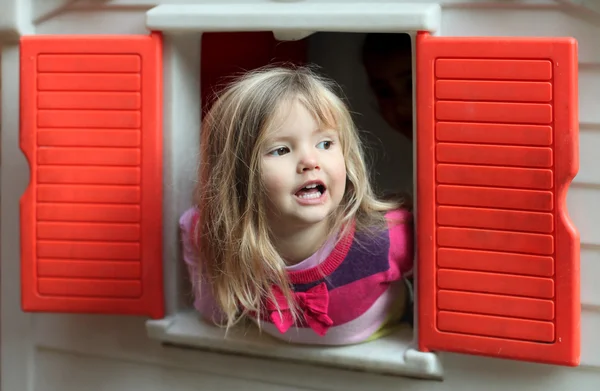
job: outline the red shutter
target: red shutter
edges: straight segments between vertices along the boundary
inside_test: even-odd
[[[274,37],[272,32],[214,32],[212,33],[204,33],[202,37],[201,64],[201,95],[203,111],[208,110],[214,92],[219,90],[220,85],[229,81],[227,77],[246,71],[258,68],[273,63],[284,64],[289,63],[300,64],[306,61],[307,51],[307,40],[293,41],[277,41]]]
[[[578,365],[580,348],[579,255],[579,235],[569,219],[566,204],[566,191],[578,168],[577,72],[576,41],[569,39],[469,38],[432,37],[421,32],[417,39],[417,94],[418,108],[417,161],[419,345],[422,351],[448,351],[566,365]]]
[[[21,42],[21,147],[30,164],[30,183],[21,201],[21,259],[22,307],[26,311],[68,312],[147,315],[154,318],[163,317],[162,248],[162,90],[161,35],[148,36],[35,36],[23,38]]]

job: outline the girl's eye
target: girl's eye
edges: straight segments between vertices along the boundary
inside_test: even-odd
[[[330,148],[333,143],[332,141],[323,141],[318,144],[317,143],[317,148],[321,148],[326,150]]]
[[[286,154],[290,152],[289,148],[285,147],[280,147],[270,152],[269,154],[275,156],[281,156]]]

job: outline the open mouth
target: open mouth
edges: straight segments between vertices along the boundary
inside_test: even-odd
[[[321,182],[310,182],[303,187],[298,190],[295,194],[298,198],[307,200],[320,198],[326,191],[326,186]]]

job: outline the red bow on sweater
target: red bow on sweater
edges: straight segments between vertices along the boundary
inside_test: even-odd
[[[304,320],[308,326],[314,330],[319,335],[324,336],[333,323],[332,319],[327,315],[329,300],[328,290],[324,282],[304,292],[294,292],[293,296],[304,316]],[[269,314],[269,318],[281,333],[285,333],[294,323],[292,317],[290,309],[280,288],[274,285],[273,293],[279,305],[280,313],[272,301],[267,302],[267,310]]]

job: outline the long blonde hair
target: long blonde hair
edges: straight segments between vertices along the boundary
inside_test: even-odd
[[[245,315],[252,314],[260,322],[264,300],[273,297],[272,286],[277,285],[283,292],[295,317],[297,314],[284,261],[272,243],[266,216],[265,194],[260,179],[260,149],[268,129],[273,125],[279,107],[296,99],[308,109],[320,124],[338,130],[347,168],[347,181],[346,190],[339,208],[331,216],[331,236],[339,232],[342,238],[353,221],[357,233],[385,225],[383,213],[399,204],[378,200],[372,190],[358,133],[347,107],[336,91],[337,85],[306,67],[264,67],[244,74],[223,90],[203,120],[201,135],[201,149],[198,186],[195,195],[195,202],[200,212],[196,233],[200,260],[198,282],[204,281],[211,285],[218,305],[225,315],[228,329]]]

